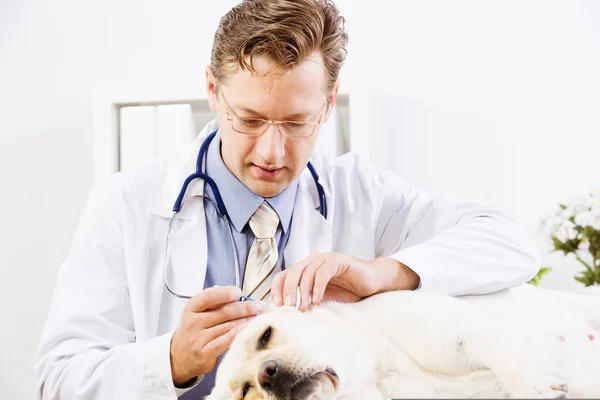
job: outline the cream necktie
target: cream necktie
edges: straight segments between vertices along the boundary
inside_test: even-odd
[[[271,288],[273,273],[277,265],[278,255],[277,244],[275,238],[275,233],[279,223],[279,218],[277,214],[265,200],[250,219],[249,224],[251,229],[255,235],[255,239],[252,245],[247,259],[243,285],[243,294],[258,300],[264,300],[269,296]]]

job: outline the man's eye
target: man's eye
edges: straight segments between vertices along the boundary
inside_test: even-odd
[[[240,118],[240,122],[244,125],[248,127],[257,127],[262,125],[263,123],[263,121],[258,119],[250,119]]]
[[[300,129],[304,128],[307,124],[304,122],[286,122],[287,127],[291,128],[292,129]]]
[[[258,342],[258,346],[257,346],[259,350],[264,350],[267,346],[272,336],[272,327],[269,326],[264,332],[261,336]]]

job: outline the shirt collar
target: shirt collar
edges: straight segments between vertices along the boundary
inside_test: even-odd
[[[254,193],[235,177],[223,162],[220,151],[221,142],[219,133],[218,131],[207,151],[206,168],[207,174],[214,180],[217,185],[231,221],[235,229],[241,233],[250,218],[265,200],[275,210],[279,217],[284,234],[286,233],[290,225],[292,215],[298,188],[298,179],[277,195],[271,198],[266,199]],[[206,185],[207,190],[212,194],[210,187]]]

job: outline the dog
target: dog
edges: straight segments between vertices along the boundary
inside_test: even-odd
[[[324,303],[303,313],[292,307],[273,308],[255,318],[239,333],[218,368],[215,386],[207,400],[370,400],[410,398],[566,398],[570,393],[577,397],[600,397],[600,354],[585,350],[588,361],[597,356],[599,363],[587,362],[577,374],[558,376],[548,373],[549,365],[542,365],[533,344],[544,343],[542,334],[525,329],[516,329],[496,314],[492,307],[445,295],[421,292],[400,291],[375,295],[356,303]],[[568,346],[568,342],[552,336],[555,347]],[[552,349],[542,346],[541,354],[552,353]],[[572,365],[581,364],[581,351]],[[559,359],[553,364],[562,365],[567,360]],[[600,313],[600,307],[591,312]]]

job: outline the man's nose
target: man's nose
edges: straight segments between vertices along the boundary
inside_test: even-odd
[[[282,382],[282,378],[283,374],[282,373],[280,364],[275,360],[269,360],[261,365],[258,375],[258,382],[261,387],[265,390],[271,392],[277,392],[281,390]]]
[[[283,158],[285,151],[283,134],[280,131],[279,124],[272,124],[258,139],[256,145],[256,150],[263,159],[268,162],[276,163]]]

